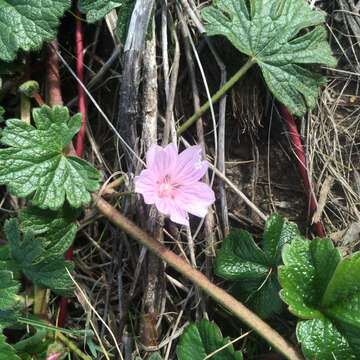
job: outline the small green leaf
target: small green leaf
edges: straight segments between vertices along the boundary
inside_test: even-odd
[[[27,2],[10,0],[0,0],[0,59],[7,61],[13,61],[19,48],[25,51],[36,50],[40,49],[44,41],[49,41],[54,39],[56,35],[56,29],[59,24],[59,18],[63,15],[64,11],[70,8],[71,4],[71,0],[25,0]]]
[[[67,272],[67,270],[71,272],[74,266],[70,261],[65,261],[63,257],[58,255],[48,255],[43,247],[43,240],[35,237],[33,233],[29,232],[24,235],[22,240],[18,227],[18,223],[16,219],[10,219],[5,224],[5,230],[13,258],[20,264],[22,271],[26,277],[36,285],[42,288],[48,288],[61,295],[71,295],[73,285],[72,281]]]
[[[202,13],[203,18],[208,22],[206,26],[207,36],[218,35],[226,36],[239,51],[255,58],[262,71],[263,75],[268,86],[278,100],[287,106],[293,114],[301,116],[305,114],[307,106],[311,108],[315,106],[319,86],[324,84],[324,78],[297,64],[319,64],[336,65],[336,59],[332,56],[330,47],[326,40],[326,30],[322,27],[316,27],[311,31],[301,34],[304,28],[324,23],[324,15],[319,11],[312,11],[306,0],[250,0],[250,14],[244,0],[216,0],[216,4],[220,11],[212,7],[203,8]]]
[[[36,127],[15,119],[7,120],[7,125],[2,134],[1,142],[9,147],[5,149],[0,149],[0,183],[8,185],[9,192],[16,196],[24,198],[33,195],[32,201],[33,205],[54,210],[60,209],[66,198],[72,207],[79,207],[84,203],[88,204],[91,200],[90,191],[96,191],[99,186],[99,172],[89,163],[79,158],[71,156],[66,156],[61,152],[70,142],[72,138],[79,130],[81,126],[81,115],[75,115],[69,120],[68,108],[55,105],[53,109],[45,105],[41,108],[33,110],[33,116]]]
[[[91,23],[95,22],[103,17],[113,9],[124,5],[125,0],[80,0],[78,4],[79,9],[82,13],[86,14],[87,21]]]
[[[237,230],[229,234],[229,236],[225,238],[215,260],[215,270],[218,275],[233,280],[238,280],[244,278],[263,278],[269,271],[268,262],[266,256],[260,248],[255,243],[251,235],[245,231],[241,230]]]
[[[294,239],[300,236],[298,228],[295,224],[289,222],[279,215],[277,214],[273,214],[267,219],[263,236],[264,240],[263,247],[269,261],[272,266],[279,266],[282,262],[281,255],[283,246],[286,244],[290,244]]]
[[[177,350],[177,356],[179,360],[203,360],[208,355],[214,352],[223,346],[229,343],[229,339],[223,339],[221,332],[215,324],[204,319],[189,326],[181,337],[180,344]],[[240,352],[235,352],[231,344],[211,357],[212,360],[242,360],[242,356]]]
[[[155,353],[154,353],[147,359],[150,360],[162,360],[162,359],[161,355],[157,352]]]
[[[9,271],[1,270],[0,273],[0,309],[5,310],[9,309],[15,306],[18,301],[17,293],[19,289],[19,283],[13,279],[13,274]]]
[[[21,360],[16,354],[14,348],[5,342],[5,337],[2,335],[0,335],[0,360]]]
[[[79,210],[71,207],[65,202],[62,208],[57,211],[53,211],[41,209],[35,206],[29,205],[21,210],[19,214],[19,217],[22,222],[21,225],[21,230],[24,232],[31,232],[36,235],[40,235],[46,239],[45,249],[47,255],[62,254],[70,247],[74,240],[77,231],[77,227],[75,221],[79,214]]]
[[[298,339],[302,344],[306,357],[324,360],[337,359],[360,359],[360,253],[348,259],[342,260],[339,253],[328,239],[315,239],[311,241],[305,240],[296,240],[289,246],[284,248],[283,255],[284,265],[279,268],[279,279],[283,288],[280,293],[281,298],[289,305],[289,310],[299,317],[309,319],[298,324]]]

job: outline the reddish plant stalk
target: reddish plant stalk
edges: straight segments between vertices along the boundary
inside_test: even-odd
[[[84,83],[84,71],[83,66],[84,62],[83,51],[83,42],[82,23],[80,19],[81,14],[78,9],[77,4],[75,4],[75,12],[76,16],[75,25],[76,59],[76,72],[77,76],[82,83]],[[78,109],[82,116],[82,126],[77,136],[76,153],[77,157],[82,157],[85,132],[86,110],[85,97],[85,93],[83,89],[78,82]],[[64,325],[67,313],[67,298],[63,296],[61,299],[59,314],[58,319],[58,327],[64,327]],[[73,254],[73,243],[65,254],[65,260],[72,260]]]
[[[298,162],[298,166],[308,198],[309,198],[310,205],[311,217],[317,209],[317,204],[314,195],[313,189],[311,184],[310,184],[305,155],[302,145],[300,137],[295,123],[294,118],[285,105],[281,104],[280,106],[282,114],[286,122],[287,129],[291,139],[292,143]],[[317,236],[321,237],[325,237],[323,226],[321,220],[314,224]]]

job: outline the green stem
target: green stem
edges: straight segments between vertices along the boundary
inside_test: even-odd
[[[64,344],[81,358],[81,359],[86,360],[91,360],[91,358],[84,353],[70,340],[64,335],[62,333],[58,332],[56,332],[56,337]]]
[[[240,68],[238,72],[227,81],[222,88],[221,88],[213,95],[211,99],[211,103],[213,104],[219,100],[241,77],[256,63],[256,58],[250,57],[248,61]],[[178,136],[191,126],[202,114],[210,108],[210,100],[200,107],[198,111],[196,112],[187,120],[183,124],[177,131]]]
[[[251,311],[224,290],[218,287],[200,272],[192,267],[192,266],[166,247],[161,243],[150,236],[114,208],[102,198],[97,198],[97,194],[93,194],[93,198],[97,208],[102,213],[111,221],[133,238],[148,248],[167,263],[189,279],[196,285],[202,289],[219,303],[229,310],[242,321],[257,332],[261,336],[272,345],[289,360],[304,360],[304,358],[278,333]]]
[[[45,289],[39,288],[39,287],[35,285],[34,288],[34,305],[33,310],[34,314],[43,319],[47,319],[47,290]]]

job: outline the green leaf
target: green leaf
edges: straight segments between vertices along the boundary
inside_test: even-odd
[[[87,21],[91,23],[95,22],[103,17],[113,9],[124,5],[125,0],[79,0],[78,7],[81,12],[86,14]]]
[[[20,360],[20,358],[16,355],[15,351],[12,346],[11,346],[5,342],[5,337],[2,335],[0,335],[0,360]]]
[[[119,9],[118,14],[117,32],[120,40],[123,44],[125,44],[127,36],[129,24],[130,24],[132,14],[135,4],[135,0],[123,0],[123,6]],[[149,27],[151,30],[151,27],[149,23]],[[150,20],[150,24],[151,22],[153,20]]]
[[[13,279],[13,274],[9,271],[1,270],[0,273],[0,309],[5,310],[9,309],[13,307],[17,304],[18,300],[17,293],[19,289],[19,283]]]
[[[70,247],[74,240],[77,230],[76,219],[80,214],[79,210],[71,207],[65,202],[62,208],[57,211],[52,211],[41,209],[35,206],[29,205],[21,210],[19,214],[19,217],[21,221],[21,230],[24,232],[31,232],[36,235],[40,235],[46,239],[45,249],[47,255],[62,254]]]
[[[0,123],[6,120],[3,118],[4,112],[5,114],[5,110],[1,105],[0,107]],[[1,86],[1,78],[0,80],[0,88]]]
[[[0,334],[2,333],[3,329],[11,327],[14,327],[14,325],[19,325],[18,321],[17,320],[18,314],[16,309],[14,308],[6,310],[1,310],[0,308]]]
[[[208,23],[206,27],[207,35],[225,35],[239,51],[255,58],[262,71],[263,75],[268,86],[278,100],[287,106],[293,114],[301,116],[305,114],[307,106],[311,108],[315,106],[318,93],[318,87],[324,83],[324,79],[298,64],[324,64],[335,66],[337,60],[332,56],[330,47],[326,40],[326,32],[324,28],[319,26],[310,31],[304,33],[304,29],[310,26],[314,26],[324,22],[324,15],[319,11],[312,11],[306,0],[250,0],[250,13],[244,0],[216,0],[215,2],[220,11],[212,7],[204,8],[201,13],[203,17]]]
[[[279,267],[279,279],[283,288],[280,293],[281,298],[288,304],[291,312],[302,318],[309,319],[298,323],[298,339],[302,344],[306,357],[328,360],[335,358],[339,359],[352,358],[360,359],[360,254],[355,255],[348,259],[342,260],[339,253],[328,239],[314,239],[313,241],[303,240],[296,240],[289,246],[284,248],[283,255],[284,266]]]
[[[286,220],[278,214],[272,214],[266,222],[263,238],[264,238],[263,246],[269,262],[273,266],[277,266],[282,264],[281,254],[284,245],[289,244],[295,239],[300,236],[298,228],[296,225]]]
[[[241,230],[237,230],[229,234],[229,236],[225,238],[215,260],[215,270],[218,275],[231,280],[239,280],[243,278],[263,278],[269,271],[269,267],[267,257],[259,247],[255,243],[251,235],[245,231]]]
[[[284,304],[278,295],[281,288],[276,273],[272,273],[264,279],[252,279],[239,281],[235,283],[231,291],[234,296],[262,318],[265,319],[269,318],[275,314],[281,313],[284,309]]]
[[[14,59],[19,48],[26,51],[35,50],[39,50],[45,41],[50,41],[56,37],[56,29],[59,24],[59,18],[63,15],[64,11],[70,8],[71,4],[71,0],[29,0],[25,1],[4,0],[0,0],[0,59],[11,62]]]
[[[229,343],[229,339],[223,339],[221,332],[215,324],[204,319],[189,326],[181,337],[180,344],[177,350],[177,356],[179,360],[203,360],[208,355],[214,352],[223,346]],[[242,356],[240,352],[235,352],[231,344],[211,357],[212,360],[242,360]]]
[[[289,222],[276,213],[269,217],[266,223],[264,232],[263,251],[256,245],[251,235],[245,231],[241,230],[235,231],[229,234],[224,240],[215,260],[215,270],[216,274],[225,278],[236,281],[232,291],[234,296],[244,303],[261,317],[265,319],[270,317],[276,313],[280,313],[283,309],[283,304],[278,295],[280,288],[277,278],[277,267],[281,262],[281,251],[284,244],[290,243],[295,239],[300,236],[297,226]]]
[[[17,219],[12,219],[5,222],[5,230],[11,250],[13,258],[20,264],[22,271],[26,277],[36,285],[42,288],[48,288],[60,295],[67,295],[71,294],[73,285],[72,281],[67,272],[67,270],[71,272],[74,266],[70,261],[65,261],[63,257],[58,255],[47,255],[43,247],[43,239],[39,238],[35,238],[33,233],[29,232],[24,235],[22,240],[19,230]]]
[[[7,125],[2,134],[1,142],[9,147],[5,149],[0,149],[0,184],[8,184],[8,190],[16,196],[24,198],[33,195],[32,202],[35,206],[57,210],[62,206],[66,198],[72,207],[79,207],[84,203],[88,203],[92,200],[89,191],[96,191],[99,186],[99,172],[89,163],[79,158],[71,156],[66,156],[61,152],[70,142],[72,138],[79,130],[82,124],[80,113],[69,119],[68,108],[55,105],[53,109],[45,105],[33,110],[33,116],[36,127],[15,119],[6,120]]]

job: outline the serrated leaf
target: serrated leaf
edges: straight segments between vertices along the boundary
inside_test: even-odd
[[[81,12],[86,14],[87,21],[91,23],[95,22],[103,17],[113,9],[124,5],[125,0],[80,0],[78,4],[79,9]]]
[[[319,318],[306,321],[299,321],[297,325],[297,335],[298,339],[302,344],[302,350],[307,359],[326,360],[330,359],[345,360],[356,359],[347,341],[337,329],[332,322],[324,317]]]
[[[208,355],[214,352],[223,346],[229,343],[229,339],[223,339],[221,332],[215,324],[204,319],[189,326],[181,337],[180,344],[177,349],[177,356],[179,360],[203,360]],[[231,344],[229,346],[213,355],[210,359],[217,360],[242,360],[242,356],[240,352],[235,352]]]
[[[218,275],[231,280],[239,280],[243,278],[263,278],[269,271],[268,262],[266,256],[260,248],[255,243],[251,235],[245,231],[241,230],[237,230],[229,234],[224,240],[215,260],[215,270]]]
[[[279,266],[282,262],[281,255],[283,246],[286,244],[290,244],[293,240],[300,236],[300,234],[297,226],[277,214],[272,214],[266,222],[263,238],[264,239],[263,244],[264,251],[268,258],[269,262],[272,266]]]
[[[22,231],[26,232],[30,231],[36,235],[40,235],[46,239],[45,249],[48,255],[62,254],[70,247],[74,240],[77,230],[76,219],[79,215],[79,210],[71,207],[65,202],[62,208],[57,211],[53,211],[41,209],[35,206],[29,205],[21,210],[19,214],[19,217],[22,222],[20,226]]]
[[[5,245],[0,248],[0,270],[4,270],[11,271],[13,274],[15,280],[19,280],[21,270],[21,266],[13,259],[9,245]]]
[[[357,254],[350,258],[342,261],[339,253],[328,239],[314,239],[313,241],[303,240],[296,240],[289,246],[284,248],[283,255],[284,266],[279,267],[279,279],[283,288],[280,293],[281,298],[289,305],[289,309],[297,316],[304,318],[313,319],[301,323],[298,335],[303,347],[310,358],[329,360],[336,358],[342,359],[349,358],[360,358],[360,255]],[[339,353],[333,350],[335,341],[339,343]],[[350,350],[344,345],[348,344]],[[327,353],[325,349],[330,349]]]
[[[23,49],[24,51],[39,50],[44,42],[54,39],[56,35],[56,30],[59,24],[59,18],[63,15],[64,11],[70,8],[71,4],[71,0],[25,0],[27,1],[0,0],[0,59],[7,61],[13,61],[19,48]]]
[[[13,274],[9,271],[1,270],[0,273],[0,309],[5,310],[9,309],[15,306],[18,301],[17,293],[19,289],[19,283],[13,279]]]
[[[206,27],[207,35],[225,35],[239,51],[255,58],[262,71],[263,75],[268,86],[278,100],[287,106],[293,114],[301,116],[306,113],[306,106],[313,108],[318,94],[318,87],[324,83],[324,79],[320,76],[313,73],[298,64],[319,64],[336,65],[336,59],[332,56],[330,47],[326,40],[326,30],[322,27],[318,27],[302,35],[302,31],[308,26],[315,26],[324,22],[324,16],[321,12],[311,10],[306,0],[250,0],[250,13],[244,0],[216,0],[216,5],[222,12],[212,7],[204,8],[201,13],[203,17],[208,23]]]
[[[17,219],[12,219],[5,222],[5,230],[11,250],[13,258],[20,264],[22,271],[26,277],[36,285],[42,288],[48,288],[61,295],[67,295],[71,294],[73,285],[72,281],[67,272],[67,270],[71,272],[74,266],[70,261],[65,261],[63,257],[58,255],[47,255],[43,247],[43,239],[35,238],[34,234],[29,232],[24,235],[22,240],[18,224]]]
[[[0,335],[0,360],[21,360],[16,354],[14,348],[5,342],[5,337],[2,335]]]
[[[52,109],[45,105],[43,107],[33,110],[33,116],[36,127],[16,119],[7,120],[7,125],[2,134],[1,142],[9,147],[5,149],[0,149],[0,183],[8,185],[8,190],[16,196],[24,198],[33,195],[32,202],[35,206],[57,210],[62,206],[66,198],[72,207],[78,207],[91,201],[91,196],[89,192],[97,190],[99,186],[99,172],[89,163],[79,158],[71,156],[66,156],[61,152],[70,142],[72,138],[79,130],[81,126],[81,115],[78,114],[69,119],[68,108],[57,105]]]
[[[285,244],[290,243],[300,235],[296,225],[292,224],[277,214],[273,214],[267,221],[265,226],[263,243],[264,251],[257,246],[250,234],[242,230],[235,231],[229,234],[224,240],[215,260],[215,270],[216,274],[225,278],[236,281],[233,291],[234,296],[244,303],[261,317],[265,319],[273,315],[273,314],[282,312],[283,306],[278,294],[280,287],[276,275],[277,267],[281,261],[279,257],[282,248]]]
[[[269,318],[275,314],[278,314],[282,312],[284,308],[284,304],[278,295],[281,288],[277,278],[277,273],[271,273],[269,277],[264,279],[252,279],[235,282],[231,292],[233,296],[242,302],[260,317],[264,319]]]

